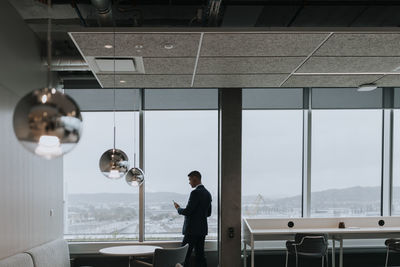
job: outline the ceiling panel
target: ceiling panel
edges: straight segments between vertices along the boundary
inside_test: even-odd
[[[226,57],[222,58],[220,57],[214,58],[204,57],[199,59],[197,70],[197,74],[244,74],[267,73],[291,73],[306,57]]]
[[[361,84],[366,83],[370,83],[378,79],[382,75],[292,75],[281,87],[357,87]]]
[[[203,39],[200,57],[201,56],[221,56],[225,57],[236,56],[307,56],[326,38],[328,34],[322,33],[298,33],[294,34],[290,33],[265,33],[267,34],[259,33],[205,33]]]
[[[115,33],[115,56],[132,56],[155,57],[196,57],[200,38],[200,33]],[[103,46],[108,45],[114,45],[114,33],[71,33],[71,34],[79,48],[85,56],[114,56],[114,48],[108,49]]]
[[[146,74],[193,74],[195,63],[196,58],[143,58],[145,71]]]
[[[387,87],[400,87],[400,75],[386,75],[381,79],[377,81],[378,86]]]
[[[222,87],[220,88],[229,87],[243,87],[241,88],[250,87],[276,87],[288,76],[284,74],[259,74],[257,75],[196,75],[194,85],[194,87]]]
[[[116,79],[116,88],[186,88],[191,87],[192,75],[142,75],[138,74],[136,75],[116,75],[115,79]],[[98,79],[104,88],[112,88],[114,85],[114,75],[110,75],[97,75]],[[124,83],[120,83],[121,80],[125,81]]]
[[[370,72],[389,72],[396,71],[400,72],[400,57],[310,57],[301,68],[296,71],[299,73],[339,73]]]
[[[394,33],[335,33],[318,49],[314,55],[321,56],[400,56],[400,34]]]

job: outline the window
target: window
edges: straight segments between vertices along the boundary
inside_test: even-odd
[[[183,216],[178,215],[173,205],[173,200],[179,203],[182,207],[186,206],[191,189],[188,180],[187,174],[194,169],[200,171],[203,177],[202,182],[212,195],[213,199],[212,206],[212,216],[208,219],[209,227],[208,239],[215,239],[217,235],[217,201],[218,165],[218,111],[212,110],[198,111],[179,111],[166,110],[162,111],[145,111],[145,171],[146,175],[145,190],[145,240],[163,240],[182,239],[182,234]]]
[[[393,136],[393,175],[392,206],[392,215],[400,215],[400,142],[399,138],[400,130],[400,110],[396,109],[394,110],[393,131],[394,129]]]
[[[312,110],[312,157],[311,194],[311,216],[320,217],[363,216],[380,216],[381,173],[382,137],[382,110]]]
[[[243,123],[242,150],[242,208],[243,216],[248,217],[301,217],[302,175],[302,152],[303,110],[244,110],[242,119]]]
[[[128,239],[138,239],[138,217],[139,213],[138,198],[138,189],[128,186],[124,178],[117,180],[111,180],[103,176],[99,169],[99,160],[103,152],[113,147],[113,112],[84,112],[83,117],[84,121],[83,136],[76,148],[64,157],[65,201],[65,233],[67,239],[90,241]],[[129,157],[131,165],[133,164],[134,134],[134,112],[116,112],[116,118],[117,134],[116,147],[123,150]]]

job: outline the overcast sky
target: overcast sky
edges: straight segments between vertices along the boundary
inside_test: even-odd
[[[203,175],[203,183],[215,196],[217,192],[218,133],[218,111],[148,111],[145,116],[145,167],[146,191],[155,192],[175,192],[187,194],[191,191],[186,175],[192,170],[199,170]],[[313,114],[312,171],[312,191],[357,186],[380,186],[381,173],[382,111],[374,110],[314,110]],[[303,114],[301,110],[256,110],[243,112],[243,195],[261,194],[268,197],[292,196],[301,194],[302,160],[302,122]],[[98,161],[102,153],[113,146],[113,112],[104,113],[83,113],[84,123],[84,132],[81,140],[75,149],[64,157],[64,172],[68,193],[122,193],[137,192],[137,188],[128,187],[123,178],[115,181],[107,179],[99,172]],[[125,151],[133,165],[134,133],[134,113],[118,112],[116,116],[117,132],[117,147]],[[400,127],[400,119],[396,116],[396,126]],[[394,151],[398,160],[399,149]]]

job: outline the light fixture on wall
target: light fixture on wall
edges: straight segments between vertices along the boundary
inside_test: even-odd
[[[51,49],[51,0],[48,0],[48,14],[47,47],[47,87],[35,90],[24,96],[16,105],[13,116],[13,126],[15,134],[20,143],[28,150],[37,155],[47,159],[56,158],[72,150],[80,140],[82,120],[80,109],[74,100],[68,96],[51,87],[51,58],[52,54]]]
[[[114,127],[113,138],[113,148],[108,150],[104,152],[100,158],[99,162],[99,166],[101,173],[105,176],[110,179],[119,179],[123,177],[127,172],[129,168],[129,160],[127,155],[121,150],[116,148],[116,121],[115,117],[116,113],[115,93],[116,89],[115,56],[115,29],[114,32],[114,42],[113,46],[114,50],[114,76],[113,105],[113,121]]]
[[[367,83],[359,85],[357,91],[362,92],[367,92],[372,91],[376,89],[377,89],[378,86],[374,83]]]

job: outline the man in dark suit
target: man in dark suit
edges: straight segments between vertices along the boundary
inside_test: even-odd
[[[189,248],[186,257],[184,267],[189,267],[189,261],[193,248],[195,249],[196,259],[196,267],[206,267],[207,265],[204,252],[205,237],[208,233],[207,217],[211,216],[211,202],[212,200],[211,195],[207,189],[201,184],[201,173],[197,171],[193,171],[188,174],[189,179],[189,183],[194,190],[192,191],[186,208],[182,208],[176,203],[174,203],[175,207],[180,215],[184,215],[185,217],[182,233],[183,233],[184,237],[181,245],[189,244]]]

